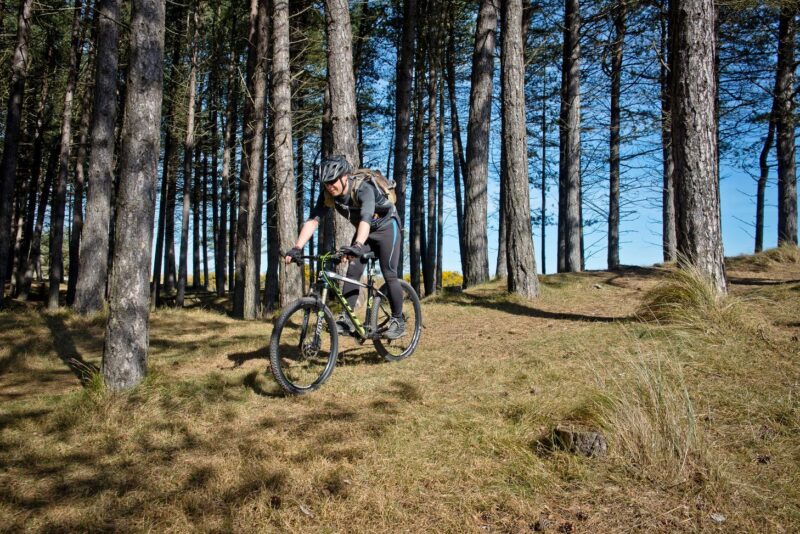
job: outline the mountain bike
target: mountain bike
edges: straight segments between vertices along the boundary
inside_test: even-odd
[[[385,283],[379,290],[375,284],[377,258],[372,251],[355,260],[367,262],[367,283],[346,278],[335,271],[334,266],[342,261],[343,255],[336,251],[314,256],[301,256],[298,262],[302,269],[305,259],[317,262],[317,278],[308,294],[285,307],[275,323],[270,342],[270,368],[278,384],[289,394],[304,394],[316,390],[331,376],[337,362],[339,343],[339,336],[333,312],[326,302],[330,293],[354,326],[350,333],[360,345],[370,340],[379,354],[389,361],[400,361],[412,355],[419,343],[422,326],[422,313],[418,295],[409,283],[399,279],[403,295],[402,311],[407,330],[401,338],[391,340],[383,337],[392,315]],[[338,281],[351,283],[366,289],[366,314],[363,324],[348,304],[339,286]]]

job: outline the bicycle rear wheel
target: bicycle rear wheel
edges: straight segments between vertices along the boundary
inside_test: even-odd
[[[414,352],[420,340],[422,324],[422,315],[420,302],[417,294],[409,283],[403,280],[398,280],[401,286],[403,295],[402,312],[406,327],[404,335],[397,339],[391,340],[377,337],[372,340],[379,354],[389,361],[399,361],[408,357]],[[378,295],[374,299],[373,306],[371,310],[370,319],[371,332],[379,335],[386,330],[391,319],[391,309],[388,299],[388,288],[385,284],[380,290],[383,295],[387,295],[387,300]]]
[[[308,297],[299,299],[286,307],[277,320],[270,341],[270,368],[277,382],[287,392],[293,394],[304,394],[318,389],[331,375],[335,367],[338,351],[338,336],[334,319],[330,309],[315,298]]]

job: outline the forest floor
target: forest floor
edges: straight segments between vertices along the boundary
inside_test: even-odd
[[[195,310],[160,310],[151,316],[149,377],[129,395],[105,395],[96,377],[102,350],[104,316],[86,319],[67,311],[45,314],[38,305],[14,304],[0,315],[0,531],[36,531],[525,532],[727,531],[797,532],[800,528],[800,254],[796,249],[728,260],[731,296],[709,309],[699,308],[672,321],[643,320],[642,303],[649,291],[673,277],[670,266],[542,277],[542,298],[530,303],[509,296],[498,281],[463,292],[447,292],[423,301],[425,329],[418,352],[404,362],[386,363],[370,348],[346,339],[336,372],[318,392],[298,398],[283,396],[268,373],[267,347],[271,323],[237,321],[224,314],[225,301],[198,300]],[[584,457],[550,447],[555,427],[600,430],[609,442],[606,456]]]

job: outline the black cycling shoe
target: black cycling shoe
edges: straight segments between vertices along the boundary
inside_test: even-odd
[[[356,331],[355,327],[349,317],[345,313],[340,313],[337,318],[336,323],[337,327],[337,331],[339,335],[351,335]]]
[[[383,333],[382,337],[391,340],[397,339],[405,335],[406,326],[403,318],[401,316],[400,318],[392,317],[385,332]]]

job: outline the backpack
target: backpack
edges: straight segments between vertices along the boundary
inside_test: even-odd
[[[350,195],[354,206],[358,206],[358,192],[361,185],[367,180],[394,205],[396,202],[395,181],[385,178],[380,171],[376,169],[358,169],[351,174],[351,186]],[[328,207],[334,207],[334,198],[325,191],[325,205]]]

